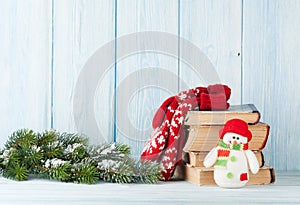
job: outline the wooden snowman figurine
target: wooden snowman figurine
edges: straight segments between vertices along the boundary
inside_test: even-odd
[[[245,121],[238,119],[234,119],[227,121],[223,129],[220,130],[219,135],[220,140],[218,146],[212,149],[207,155],[204,160],[204,167],[210,167],[214,165],[214,179],[217,185],[221,187],[228,188],[237,188],[245,186],[249,179],[249,168],[254,175],[259,171],[259,164],[257,158],[251,150],[248,150],[248,143],[252,138],[252,133],[248,129],[248,125]]]

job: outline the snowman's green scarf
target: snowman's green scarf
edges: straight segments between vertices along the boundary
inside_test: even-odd
[[[225,168],[227,164],[228,159],[230,154],[230,150],[238,150],[236,151],[247,150],[248,148],[248,144],[229,144],[229,145],[224,143],[223,140],[220,140],[217,149],[217,160],[215,164],[215,167],[218,167]],[[235,158],[230,159],[232,160],[235,161]]]

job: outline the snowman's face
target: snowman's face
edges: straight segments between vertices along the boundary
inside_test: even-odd
[[[247,144],[248,142],[248,138],[238,134],[229,132],[230,133],[226,133],[223,137],[223,142],[227,144]]]

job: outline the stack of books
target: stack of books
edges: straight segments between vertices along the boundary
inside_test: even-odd
[[[185,123],[185,128],[187,140],[183,149],[183,164],[176,169],[175,176],[198,185],[215,185],[213,174],[213,168],[205,168],[203,164],[204,159],[210,150],[218,145],[219,137],[219,131],[228,120],[236,118],[246,121],[249,129],[252,133],[252,140],[248,143],[249,147],[255,154],[258,160],[260,167],[260,169],[258,173],[254,175],[249,171],[250,175],[248,184],[269,184],[275,182],[275,172],[273,168],[265,165],[263,151],[268,139],[270,126],[266,123],[260,122],[260,113],[253,104],[244,104],[242,105],[232,105],[227,111],[190,111],[187,116]]]

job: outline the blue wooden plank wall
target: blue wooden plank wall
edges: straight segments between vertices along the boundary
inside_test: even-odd
[[[292,1],[274,1],[246,0],[243,6],[243,62],[242,66],[243,70],[243,77],[242,81],[243,95],[242,100],[244,103],[249,102],[254,102],[262,113],[262,119],[271,125],[270,139],[267,145],[265,157],[268,162],[278,169],[283,170],[300,170],[299,152],[300,148],[300,140],[299,136],[300,130],[300,99],[299,95],[300,79],[300,58],[300,40],[299,36],[300,32],[300,16],[299,12],[300,6],[300,1],[296,0]]]
[[[52,68],[51,64],[52,60],[51,50],[52,44],[52,16],[51,1],[6,1],[4,0],[0,2],[0,91],[1,100],[0,107],[0,125],[1,135],[0,140],[1,148],[6,140],[8,135],[15,130],[20,128],[27,127],[37,130],[43,130],[51,127],[51,88]]]
[[[82,133],[88,135],[91,144],[113,141],[128,143],[132,148],[132,154],[138,157],[151,131],[151,122],[154,112],[164,99],[181,91],[196,86],[206,86],[212,83],[226,83],[232,88],[231,104],[254,103],[262,113],[262,120],[272,125],[268,143],[264,152],[267,163],[281,170],[300,170],[299,154],[300,146],[299,132],[300,99],[297,89],[300,85],[299,55],[300,47],[300,17],[299,12],[300,2],[296,0],[223,0],[161,0],[89,0],[67,1],[51,0],[5,1],[0,0],[0,94],[2,101],[0,105],[0,124],[1,130],[0,143],[2,147],[12,131],[25,127],[40,131],[52,128],[62,131]]]

